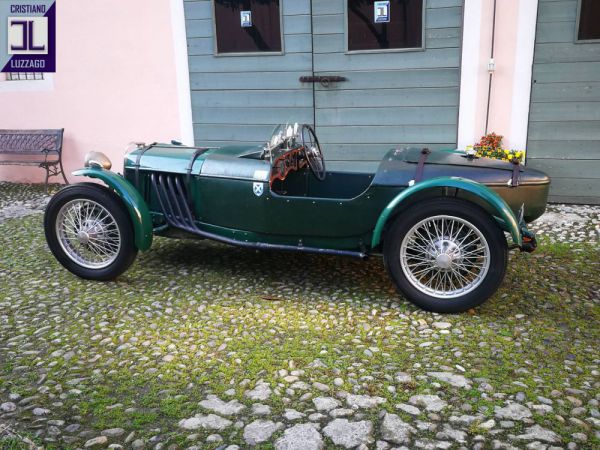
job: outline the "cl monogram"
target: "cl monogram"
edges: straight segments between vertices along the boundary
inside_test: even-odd
[[[22,40],[22,45],[11,45],[11,51],[42,51],[46,50],[46,45],[36,46],[34,43],[34,26],[35,22],[32,20],[11,20],[10,27],[21,26]]]

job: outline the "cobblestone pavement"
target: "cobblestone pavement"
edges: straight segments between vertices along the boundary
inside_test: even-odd
[[[78,279],[59,267],[45,245],[41,213],[46,201],[38,186],[0,184],[0,448],[45,448],[223,449],[250,448],[283,450],[336,448],[381,449],[600,449],[600,229],[600,207],[555,205],[532,227],[541,235],[540,248],[533,254],[511,253],[507,276],[501,290],[483,306],[467,314],[442,316],[418,310],[396,294],[378,258],[365,262],[325,256],[251,252],[206,242],[157,239],[151,251],[141,254],[131,270],[114,282],[98,283]]]

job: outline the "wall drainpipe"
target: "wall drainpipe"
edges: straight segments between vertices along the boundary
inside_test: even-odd
[[[488,63],[489,81],[488,89],[487,108],[486,116],[485,133],[487,136],[488,132],[489,120],[490,116],[491,98],[492,84],[495,67],[494,53],[495,41],[496,16],[497,6],[497,0],[494,0],[493,13],[492,33],[491,46],[491,52],[490,59]]]

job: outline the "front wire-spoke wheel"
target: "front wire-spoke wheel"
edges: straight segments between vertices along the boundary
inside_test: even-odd
[[[507,243],[504,234],[491,215],[478,205],[458,198],[435,198],[418,203],[397,215],[384,237],[384,263],[399,291],[410,301],[424,309],[442,313],[461,312],[482,304],[498,289],[504,277],[507,263]]]
[[[121,245],[121,236],[116,220],[107,209],[97,202],[86,199],[77,199],[68,202],[62,206],[57,215],[55,230],[58,240],[65,254],[76,263],[86,268],[93,269],[102,269],[113,263],[118,256]]]
[[[440,299],[457,298],[476,289],[483,281],[489,270],[490,258],[490,249],[487,241],[479,229],[466,220],[456,216],[440,215],[424,219],[413,226],[404,237],[400,250],[403,272],[414,287],[424,293]]]
[[[105,281],[113,279],[126,271],[135,259],[137,252],[134,240],[134,233],[130,218],[123,202],[117,195],[105,187],[90,183],[81,183],[65,187],[52,198],[46,209],[44,220],[45,233],[49,248],[60,263],[71,272],[82,278]]]

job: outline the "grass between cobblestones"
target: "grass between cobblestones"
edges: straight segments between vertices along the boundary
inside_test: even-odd
[[[18,410],[0,414],[0,420],[19,434],[49,448],[77,448],[106,429],[123,428],[127,433],[108,442],[123,443],[131,431],[151,449],[159,442],[179,449],[194,445],[209,449],[232,443],[244,447],[243,428],[231,427],[220,433],[224,442],[206,443],[205,439],[216,431],[185,432],[177,423],[204,411],[197,404],[211,393],[225,400],[236,399],[249,407],[234,421],[251,422],[250,401],[244,394],[262,379],[275,391],[265,403],[272,408],[266,419],[289,424],[282,416],[286,408],[314,413],[312,400],[299,401],[302,394],[337,397],[341,391],[385,398],[380,408],[357,412],[355,417],[380,423],[383,410],[399,415],[406,422],[424,421],[439,425],[416,433],[420,439],[433,438],[452,415],[479,414],[479,419],[465,427],[469,443],[501,441],[525,446],[513,438],[535,423],[558,434],[563,447],[580,432],[577,448],[599,448],[598,425],[585,419],[597,415],[600,383],[600,247],[597,242],[570,244],[544,238],[535,254],[512,253],[505,282],[499,292],[483,306],[466,314],[442,316],[417,310],[396,293],[378,257],[365,262],[324,256],[252,252],[201,241],[156,239],[151,251],[140,255],[132,268],[115,282],[99,283],[77,279],[59,265],[45,246],[41,214],[0,223],[0,404],[14,398]],[[486,430],[479,425],[495,416],[495,408],[517,398],[535,412],[529,422],[514,421],[514,427]],[[449,407],[435,418],[423,410],[417,418],[395,408],[417,394],[436,394],[449,403]],[[431,378],[430,371],[448,371],[464,375],[470,384],[460,389]],[[307,386],[292,389],[283,378],[281,371],[296,371]],[[22,440],[12,437],[0,441],[0,448],[25,448]],[[552,399],[552,412],[535,409],[540,397]],[[409,372],[412,381],[398,384],[395,373]],[[257,448],[271,448],[282,430]],[[314,387],[313,382],[323,383],[331,390],[325,394]],[[64,431],[68,424],[82,425],[74,434]],[[12,196],[36,196],[17,189]],[[438,321],[450,324],[443,330],[435,326]],[[381,438],[376,425],[374,439]],[[327,439],[326,448],[336,448]]]

